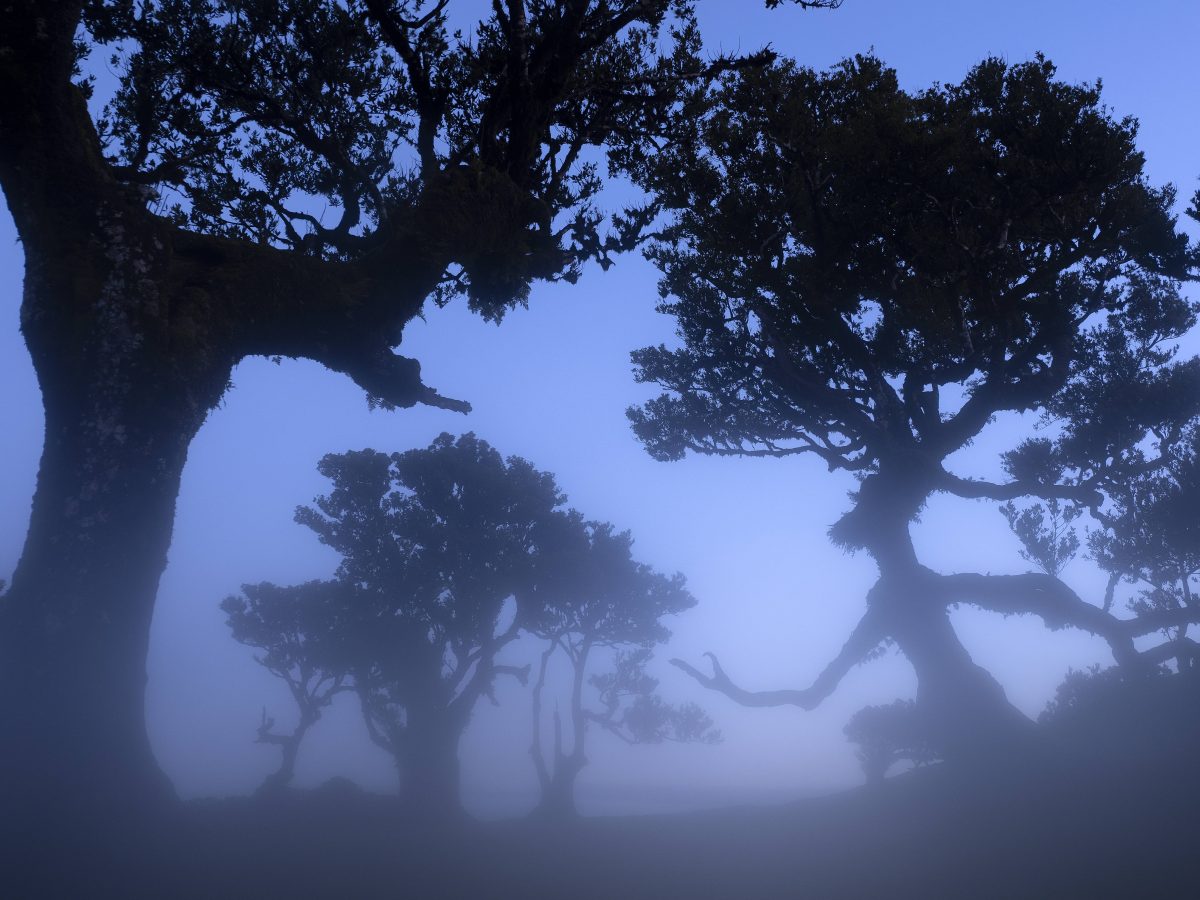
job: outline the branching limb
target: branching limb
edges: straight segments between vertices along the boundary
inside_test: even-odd
[[[723,669],[715,655],[710,652],[705,654],[710,660],[713,668],[713,676],[706,675],[681,659],[672,659],[670,663],[688,674],[707,688],[723,693],[741,705],[751,707],[768,707],[792,705],[808,710],[814,709],[833,692],[848,672],[872,653],[888,636],[883,626],[882,615],[873,609],[868,609],[838,654],[820,674],[810,687],[802,690],[788,689],[768,691],[749,691],[734,684]]]
[[[506,675],[511,676],[517,679],[521,686],[527,686],[531,669],[531,665],[527,664],[520,667],[509,665],[495,665],[492,669],[494,675]]]
[[[1077,502],[1089,507],[1099,506],[1103,499],[1100,493],[1089,484],[1072,485],[1062,484],[1046,484],[1018,481],[998,483],[959,477],[943,470],[940,474],[939,488],[956,496],[968,499],[986,499],[1002,501],[1031,497],[1049,500],[1057,499]]]
[[[1030,614],[1039,616],[1050,629],[1057,630],[1068,626],[1078,628],[1104,638],[1109,644],[1118,663],[1139,663],[1139,656],[1132,643],[1137,629],[1133,621],[1120,620],[1104,610],[1086,602],[1058,578],[1038,573],[1004,576],[961,573],[941,577],[939,584],[948,602],[960,601],[1003,614]]]
[[[749,691],[734,684],[722,668],[716,656],[710,652],[703,654],[709,658],[714,671],[710,677],[683,660],[676,658],[670,660],[671,664],[682,670],[708,689],[721,692],[741,705],[751,707],[770,707],[788,705],[794,705],[806,709],[812,709],[816,704],[812,702],[812,695],[809,690],[786,689],[769,691]]]

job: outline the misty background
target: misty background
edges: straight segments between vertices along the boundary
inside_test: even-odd
[[[277,764],[277,750],[252,742],[263,706],[285,726],[296,713],[284,687],[231,638],[218,602],[246,582],[295,583],[332,574],[338,557],[292,519],[293,509],[329,489],[314,467],[323,454],[370,447],[386,452],[424,447],[439,433],[473,431],[506,455],[516,454],[555,474],[572,507],[634,533],[636,558],[663,572],[683,571],[699,605],[668,624],[675,634],[652,664],[666,699],[701,702],[725,734],[723,744],[628,747],[601,731],[594,734],[578,791],[581,812],[636,812],[797,798],[855,785],[862,775],[841,727],[857,708],[914,695],[912,669],[895,651],[856,670],[818,710],[746,709],[700,688],[666,663],[674,655],[697,663],[704,650],[716,650],[733,678],[748,688],[805,687],[837,651],[861,614],[876,571],[868,558],[844,555],[825,538],[855,482],[809,458],[651,460],[631,434],[623,411],[659,392],[632,382],[629,351],[672,339],[672,320],[654,312],[657,272],[633,254],[606,273],[592,266],[578,285],[535,285],[528,310],[513,311],[498,328],[467,312],[463,303],[435,309],[405,330],[404,354],[421,360],[426,383],[475,407],[469,417],[429,408],[370,412],[359,387],[311,362],[253,360],[238,366],[233,389],[193,442],[178,504],[175,536],[155,611],[147,693],[148,729],[159,761],[183,797],[247,793]],[[1200,20],[1196,0],[955,3],[950,0],[849,0],[836,12],[773,11],[729,0],[700,5],[700,22],[711,52],[748,52],[766,44],[808,66],[822,68],[872,48],[911,90],[960,77],[989,54],[1019,62],[1043,51],[1067,81],[1103,80],[1104,98],[1117,116],[1136,116],[1151,182],[1175,182],[1189,196],[1200,174],[1200,79],[1192,51]],[[22,256],[6,209],[0,214],[0,579],[10,576],[24,540],[43,428],[39,391],[18,328]],[[952,618],[974,660],[997,676],[1016,706],[1035,717],[1068,669],[1112,661],[1104,641],[1072,631],[1050,632],[1039,622],[960,609]],[[534,803],[536,784],[529,758],[529,692],[506,680],[497,685],[498,706],[480,703],[462,746],[464,805],[482,816],[524,811]],[[1029,569],[995,504],[936,497],[913,530],[920,560],[935,570],[1013,573]],[[296,783],[305,787],[341,774],[372,790],[393,791],[397,779],[391,760],[368,741],[354,696],[344,694],[309,735],[301,752]],[[1016,444],[1019,422],[1001,418],[960,458],[959,473],[996,473],[998,452]],[[1105,582],[1084,560],[1075,560],[1061,576],[1086,599],[1097,598]],[[504,651],[504,662],[531,662],[537,649],[528,638]],[[474,5],[461,2],[467,25]]]

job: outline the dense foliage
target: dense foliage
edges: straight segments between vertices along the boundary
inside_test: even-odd
[[[992,753],[1003,733],[1029,731],[992,678],[971,663],[945,618],[945,606],[961,601],[1109,632],[1119,654],[1133,653],[1131,644],[1051,574],[999,578],[970,574],[938,576],[919,564],[908,532],[932,493],[1007,501],[1027,497],[1098,507],[1104,489],[1161,464],[1200,401],[1200,365],[1174,360],[1171,345],[1195,320],[1178,284],[1191,274],[1192,251],[1173,219],[1174,191],[1147,183],[1133,120],[1115,120],[1101,104],[1099,86],[1064,84],[1044,58],[1016,65],[986,59],[961,82],[909,94],[878,59],[860,56],[822,74],[788,63],[728,75],[716,90],[712,105],[673,146],[632,166],[633,176],[657,198],[668,220],[648,254],[661,269],[661,309],[679,322],[679,345],[644,348],[633,355],[638,379],[663,386],[663,395],[629,412],[637,435],[657,459],[678,459],[686,453],[773,456],[810,455],[859,479],[852,506],[829,531],[837,544],[870,551],[882,573],[862,622],[834,662],[809,690],[748,693],[737,688],[715,662],[712,677],[684,667],[703,682],[745,702],[816,704],[847,669],[891,637],[917,668],[926,710],[948,751]],[[1004,480],[956,473],[950,457],[973,441],[999,414],[1043,413],[1059,420],[1059,435],[1030,439],[1004,456]],[[1028,550],[1046,570],[1055,570],[1071,539],[1030,533],[1043,544]]]
[[[295,586],[249,585],[222,603],[235,639],[263,651],[257,661],[286,683],[299,709],[299,724],[291,734],[274,734],[265,714],[258,740],[282,745],[285,760],[266,787],[284,786],[292,778],[299,742],[339,692],[356,692],[370,739],[393,757],[411,805],[438,817],[459,810],[458,744],[481,697],[493,698],[497,677],[514,676],[525,684],[531,667],[502,663],[497,657],[524,632],[546,642],[533,692],[534,759],[543,788],[543,809],[556,815],[572,812],[574,779],[585,763],[584,734],[591,723],[630,743],[718,740],[710,720],[696,704],[669,705],[656,693],[657,681],[645,671],[652,648],[670,635],[660,620],[695,605],[680,575],[669,578],[632,559],[632,536],[568,510],[553,477],[518,457],[505,458],[477,436],[442,434],[427,448],[388,455],[370,450],[327,455],[318,466],[334,487],[295,516],[342,557],[332,580]],[[570,752],[565,752],[557,713],[552,770],[543,756],[541,707],[550,658],[560,653],[571,663]],[[614,652],[611,671],[592,672],[597,653]],[[593,686],[596,702],[584,702],[585,683]]]

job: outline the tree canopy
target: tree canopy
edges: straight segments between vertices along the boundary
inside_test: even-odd
[[[471,433],[457,438],[443,433],[428,448],[389,455],[370,450],[327,455],[318,467],[333,483],[332,492],[297,510],[296,518],[342,556],[333,584],[340,585],[344,623],[339,636],[337,670],[353,683],[371,739],[395,758],[411,804],[441,814],[458,809],[458,742],[480,697],[492,694],[496,678],[507,673],[524,681],[529,670],[501,664],[496,656],[519,635],[522,623],[520,599],[533,588],[541,533],[554,526],[564,499],[551,476],[518,457],[505,458]]]
[[[1129,442],[1130,431],[1191,417],[1200,393],[1200,366],[1174,360],[1169,345],[1193,324],[1194,310],[1178,289],[1193,272],[1194,254],[1173,216],[1174,191],[1147,182],[1133,119],[1115,120],[1101,103],[1099,86],[1064,84],[1046,59],[1017,64],[985,59],[960,82],[907,93],[879,59],[858,56],[822,74],[787,62],[723,77],[711,106],[671,148],[637,161],[631,172],[657,199],[667,221],[648,253],[662,271],[660,308],[678,321],[679,344],[646,348],[634,354],[636,377],[663,386],[663,395],[629,412],[635,432],[655,457],[669,461],[687,454],[782,456],[808,454],[859,479],[852,506],[829,530],[837,544],[871,552],[882,572],[865,617],[837,658],[808,691],[745,692],[714,663],[714,676],[690,673],[744,702],[815,704],[884,639],[894,638],[914,665],[946,728],[965,734],[967,721],[990,708],[995,720],[1020,720],[990,676],[971,664],[944,615],[947,605],[963,602],[1087,624],[1096,619],[1065,585],[1048,575],[1004,579],[971,574],[938,576],[919,565],[908,527],[934,492],[1004,501],[1026,496],[1097,504],[1102,484],[1133,475],[1147,460]],[[1055,441],[1035,437],[1003,457],[1007,481],[955,472],[949,457],[971,443],[998,414],[1059,413],[1071,408]]]
[[[689,609],[696,604],[681,574],[668,577],[633,558],[631,532],[617,532],[611,523],[587,522],[573,510],[544,544],[538,579],[522,614],[528,631],[545,643],[533,689],[533,712],[531,753],[542,791],[541,812],[554,817],[574,813],[574,783],[587,761],[586,742],[589,726],[596,726],[628,743],[660,743],[665,740],[715,742],[721,738],[706,713],[695,704],[669,705],[656,691],[659,682],[645,671],[655,648],[671,636],[662,619]],[[549,761],[544,747],[543,694],[552,660],[565,656],[572,676],[566,728],[557,709],[553,713]],[[609,668],[593,672],[596,655],[607,651]],[[594,696],[584,696],[589,686]]]

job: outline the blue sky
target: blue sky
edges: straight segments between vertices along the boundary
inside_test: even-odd
[[[842,555],[824,537],[854,483],[809,460],[694,459],[666,464],[650,461],[627,428],[623,410],[654,393],[632,382],[628,351],[672,338],[672,322],[654,312],[656,272],[641,259],[629,256],[607,273],[591,270],[578,286],[543,286],[498,328],[457,307],[434,310],[407,330],[403,352],[421,359],[427,383],[476,407],[469,417],[433,410],[370,412],[355,386],[311,363],[247,360],[235,373],[234,388],[192,445],[153,629],[148,696],[149,729],[160,760],[185,795],[239,792],[253,787],[276,762],[272,750],[251,743],[262,705],[283,718],[290,713],[285,694],[227,634],[217,603],[245,581],[290,582],[331,574],[337,559],[291,519],[294,507],[326,489],[314,466],[323,453],[370,446],[388,451],[425,445],[442,430],[473,430],[506,454],[520,454],[556,474],[573,507],[633,530],[638,557],[664,571],[684,571],[700,605],[673,623],[674,638],[658,660],[666,694],[703,702],[727,736],[721,746],[626,748],[600,740],[582,780],[586,810],[647,807],[650,785],[662,790],[664,807],[692,801],[797,796],[856,783],[857,765],[840,729],[857,707],[913,694],[914,681],[903,659],[892,654],[855,671],[820,711],[747,710],[696,689],[664,660],[716,650],[733,676],[749,687],[804,687],[837,650],[860,613],[875,570],[867,558]],[[1118,115],[1135,115],[1151,179],[1176,182],[1187,198],[1200,180],[1200,74],[1193,53],[1200,15],[1196,0],[965,3],[952,0],[847,0],[838,12],[765,11],[749,1],[700,0],[703,29],[712,51],[750,51],[766,43],[810,66],[825,67],[850,54],[874,49],[911,89],[958,78],[988,54],[1018,61],[1044,51],[1069,81],[1103,79],[1105,100]],[[0,209],[0,578],[9,576],[20,552],[42,437],[40,395],[17,329],[22,261],[10,218]],[[955,621],[977,660],[995,673],[1019,707],[1036,714],[1066,670],[1108,658],[1103,645],[1075,633],[1048,634],[1037,622],[958,612]],[[501,706],[480,708],[463,748],[468,806],[498,809],[534,785],[527,754],[527,695],[514,687],[500,691]],[[1017,572],[1026,568],[1001,517],[991,505],[939,498],[914,531],[923,561],[936,569]],[[301,753],[302,784],[343,773],[382,790],[395,783],[390,763],[367,743],[354,703],[345,697]],[[996,452],[1011,446],[1024,424],[1001,419],[961,462],[991,470]],[[1101,581],[1078,561],[1064,575],[1083,593],[1100,591]]]

